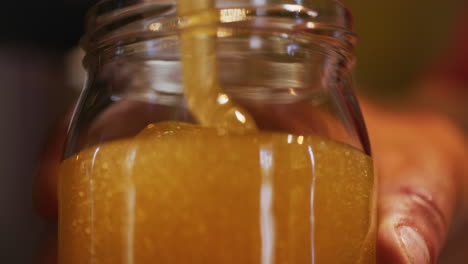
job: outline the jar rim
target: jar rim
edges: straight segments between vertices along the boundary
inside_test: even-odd
[[[82,40],[82,47],[88,51],[108,47],[119,43],[119,45],[160,36],[175,35],[181,29],[201,25],[192,21],[204,21],[201,26],[216,25],[236,27],[242,24],[258,29],[281,30],[291,30],[298,33],[317,35],[327,32],[331,32],[329,37],[351,53],[355,47],[356,36],[352,31],[352,17],[350,12],[339,0],[313,0],[309,1],[283,0],[216,0],[216,9],[206,11],[196,15],[197,19],[193,19],[193,16],[181,17],[177,15],[177,5],[175,0],[101,0],[90,9],[86,17],[86,33]],[[273,20],[286,19],[290,20],[286,24],[276,23],[272,25],[246,22],[261,19],[269,18]],[[301,5],[297,4],[307,2]]]
[[[307,9],[316,14],[312,16],[318,21],[325,20],[329,23],[347,30],[352,31],[352,18],[351,13],[347,7],[339,0],[213,0],[215,3],[215,8],[231,8],[254,7],[258,7],[272,5],[282,5],[286,7],[288,6],[293,9]],[[141,9],[139,8],[155,5],[168,5],[177,6],[177,0],[98,0],[96,4],[90,8],[87,14],[87,31],[100,20],[94,18],[111,15],[114,16],[114,12],[125,9],[129,11],[136,8]]]

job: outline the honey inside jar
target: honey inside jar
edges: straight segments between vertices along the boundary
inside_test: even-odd
[[[179,123],[160,123],[151,125],[134,138],[104,144],[99,147],[87,149],[65,161],[62,166],[60,188],[60,263],[92,263],[96,264],[135,263],[317,263],[375,263],[375,237],[372,216],[373,171],[370,157],[348,146],[321,138],[259,132],[242,135],[218,135],[217,130]]]
[[[177,16],[189,18],[189,26],[181,28],[178,36],[182,74],[183,97],[195,124],[180,122],[152,122],[135,136],[102,142],[76,150],[61,164],[59,186],[60,213],[59,250],[59,264],[146,264],[150,263],[169,264],[239,264],[320,264],[375,263],[375,238],[374,177],[371,157],[356,148],[312,133],[306,134],[270,131],[258,127],[252,115],[234,100],[222,86],[219,79],[217,51],[217,28],[215,24],[201,26],[197,23],[204,19],[219,21],[214,0],[179,0]],[[272,69],[288,69],[292,80],[305,71],[296,59],[279,61]],[[313,69],[321,68],[329,60],[318,58]],[[282,15],[294,9],[288,4],[285,9],[276,13]],[[298,66],[293,71],[284,65]],[[287,45],[288,52],[297,46]],[[325,82],[321,79],[313,83],[317,85]],[[319,69],[316,76],[323,77]],[[265,64],[257,58],[256,63]]]

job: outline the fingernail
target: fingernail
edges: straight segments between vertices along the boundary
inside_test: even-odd
[[[425,241],[422,237],[417,231],[410,227],[406,226],[400,226],[397,230],[401,244],[409,262],[409,263],[414,264],[430,264],[430,256],[428,247]]]

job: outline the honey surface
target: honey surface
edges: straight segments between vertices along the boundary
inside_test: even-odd
[[[87,149],[65,161],[61,168],[59,191],[60,206],[59,263],[76,264],[145,264],[154,263],[163,264],[190,263],[197,264],[260,263],[308,264],[375,263],[375,231],[372,199],[374,180],[371,158],[359,151],[338,143],[320,138],[258,132],[239,135],[219,135],[216,129],[204,128],[181,123],[160,123],[149,126],[134,138],[112,142]]]

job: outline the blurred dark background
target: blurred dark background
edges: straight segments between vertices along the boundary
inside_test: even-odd
[[[1,30],[0,41],[4,44],[18,44],[31,45],[49,50],[60,51],[64,51],[75,45],[82,33],[83,23],[83,17],[86,11],[96,0],[58,0],[38,1],[26,0],[24,1],[2,1],[2,6],[0,18],[0,32]]]
[[[78,61],[72,55],[82,33],[84,13],[94,0],[11,1],[3,0],[0,18],[0,210],[0,263],[31,263],[45,231],[48,227],[33,210],[32,195],[33,178],[42,147],[52,127],[60,118],[76,96],[80,84],[72,79],[81,78],[76,67]],[[354,13],[356,30],[360,37],[356,78],[360,92],[375,98],[394,100],[405,97],[426,69],[447,51],[450,40],[465,1],[461,0],[438,1],[434,0],[344,0]]]
[[[33,179],[40,152],[51,127],[60,117],[76,95],[68,78],[67,63],[68,53],[77,43],[82,33],[83,17],[86,10],[93,1],[84,0],[12,1],[4,0],[2,4],[0,19],[0,185],[0,263],[24,264],[32,262],[48,227],[33,210],[32,193]]]

